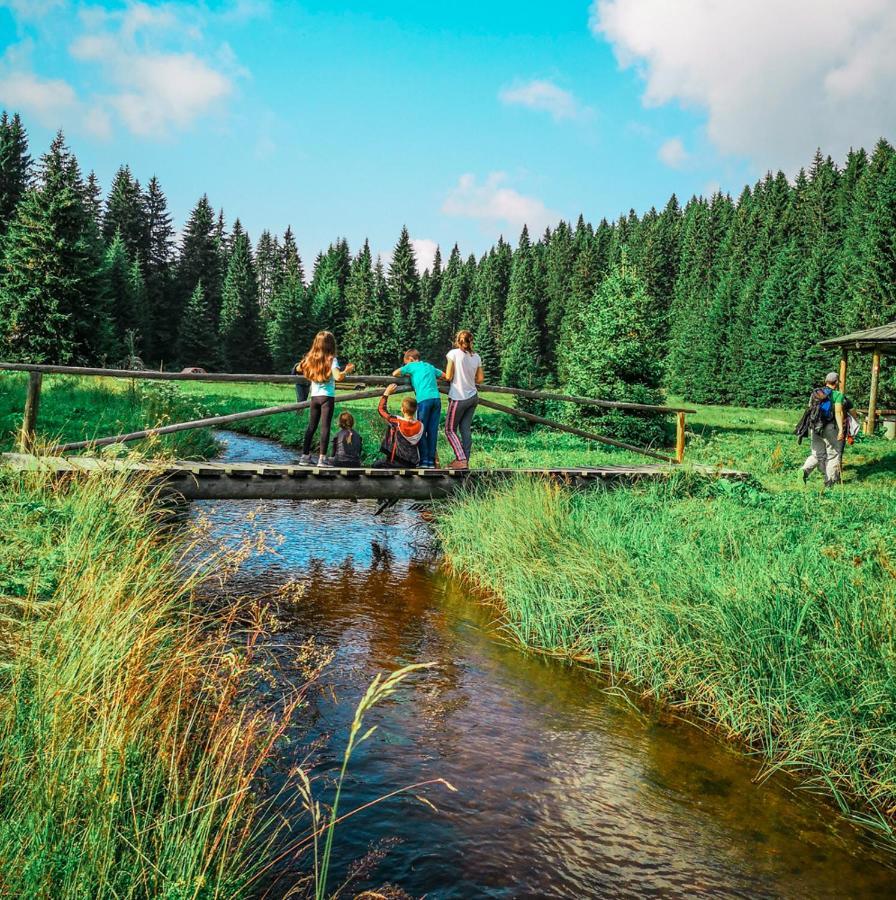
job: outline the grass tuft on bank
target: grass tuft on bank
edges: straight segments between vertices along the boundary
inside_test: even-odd
[[[191,600],[201,574],[190,574],[180,562],[184,547],[166,539],[142,492],[115,476],[98,476],[64,485],[34,474],[14,475],[0,475],[0,506],[5,536],[0,555],[0,896],[40,898],[206,898],[238,895],[261,862],[274,833],[253,793],[255,779],[290,712],[277,717],[241,704],[239,697],[252,667],[253,629],[237,622],[237,606],[227,615],[199,611]]]
[[[538,481],[520,480],[447,506],[436,526],[454,572],[498,598],[505,611],[507,627],[527,646],[586,658],[651,697],[684,707],[762,752],[772,767],[791,768],[891,835],[896,821],[896,503],[894,484],[872,491],[770,492],[751,484],[709,483],[682,477],[663,485],[607,492],[572,493]]]

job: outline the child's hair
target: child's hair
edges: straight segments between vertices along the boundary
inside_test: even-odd
[[[328,331],[319,331],[315,337],[311,347],[299,364],[299,369],[302,375],[314,382],[325,382],[329,380],[331,373],[333,361],[336,355],[336,343],[334,335]]]
[[[419,361],[421,357],[419,350],[415,349],[407,349],[404,354],[404,362]]]
[[[473,335],[471,331],[467,330],[461,330],[457,332],[455,339],[455,346],[467,353],[473,353]]]
[[[416,415],[418,403],[414,397],[407,396],[402,399],[401,406],[402,413],[408,416],[412,416]]]
[[[349,430],[353,429],[355,423],[352,414],[347,411],[343,411],[338,418],[338,422],[340,429]]]

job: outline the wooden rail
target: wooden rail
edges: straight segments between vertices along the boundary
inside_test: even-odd
[[[152,370],[133,370],[0,362],[0,371],[29,372],[28,392],[19,443],[21,451],[28,452],[33,448],[43,374],[54,374],[78,377],[104,377],[134,380],[193,381],[212,383],[308,384],[308,379],[297,375],[266,375],[250,373],[218,373],[168,372]],[[496,385],[483,384],[479,386],[481,393],[505,394],[530,399],[569,403],[585,406],[633,411],[637,413],[676,415],[676,449],[673,457],[567,425],[480,397],[482,405],[553,429],[664,461],[683,463],[685,450],[685,416],[694,409],[622,402]],[[50,450],[59,453],[131,441],[198,428],[223,426],[247,419],[303,410],[311,405],[308,401],[200,419],[89,440],[67,443]],[[408,390],[408,379],[388,376],[346,375],[343,383],[350,389],[339,398],[345,402],[379,396],[383,390],[357,390],[372,385],[379,387],[397,383],[400,390]]]

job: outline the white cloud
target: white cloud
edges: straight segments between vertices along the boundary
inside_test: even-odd
[[[448,215],[476,219],[488,224],[506,224],[518,230],[526,223],[531,233],[538,235],[547,225],[553,224],[561,218],[560,214],[550,210],[539,198],[523,195],[507,185],[507,174],[502,172],[491,172],[483,183],[479,184],[473,174],[463,174],[442,204],[442,212]]]
[[[433,240],[426,238],[412,238],[411,243],[415,256],[417,264],[417,269],[421,273],[426,269],[432,269],[436,251],[439,245]]]
[[[72,42],[69,49],[75,59],[101,66],[112,89],[111,93],[102,96],[101,101],[107,110],[114,111],[131,132],[142,137],[163,137],[172,129],[185,129],[232,93],[233,81],[230,72],[235,64],[229,46],[221,49],[219,66],[214,66],[191,52],[169,52],[147,49],[150,34],[157,36],[180,29],[180,24],[170,7],[152,8],[137,2],[123,12],[85,19],[91,26],[100,30],[82,35]]]
[[[644,103],[651,106],[675,101],[707,111],[707,135],[721,152],[748,156],[758,168],[782,167],[791,172],[808,161],[817,146],[841,158],[851,146],[870,146],[882,135],[892,135],[896,124],[896,52],[896,2],[887,0],[710,0],[594,0],[591,9],[591,30],[612,43],[621,66],[636,68],[645,80]]]
[[[660,161],[672,168],[680,168],[689,160],[689,155],[685,148],[681,139],[676,137],[665,140],[659,148],[657,155]]]
[[[51,128],[58,127],[60,121],[74,111],[78,105],[78,99],[72,86],[62,79],[43,79],[28,71],[20,70],[8,72],[0,77],[0,103],[7,108],[32,115],[44,125]]]
[[[580,119],[589,117],[593,111],[579,102],[574,95],[548,80],[534,80],[503,89],[498,94],[500,101],[506,105],[518,105],[537,110],[548,112],[557,121],[568,119]]]
[[[4,7],[9,9],[19,21],[31,21],[40,19],[62,5],[63,0],[0,0],[0,8]]]

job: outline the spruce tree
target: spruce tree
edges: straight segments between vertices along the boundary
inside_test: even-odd
[[[141,312],[138,304],[141,299],[133,294],[132,262],[120,233],[116,231],[105,252],[103,271],[106,298],[114,330],[115,341],[113,355],[118,359],[124,352],[127,332],[140,332],[140,320]]]
[[[149,251],[149,241],[147,211],[145,207],[144,196],[138,181],[132,177],[129,167],[125,164],[116,172],[106,201],[102,227],[103,237],[107,245],[111,243],[116,233],[120,234],[121,238],[130,257],[137,259],[144,265]]]
[[[577,255],[577,249],[573,233],[567,223],[561,221],[553,232],[545,251],[545,275],[546,309],[544,319],[544,337],[546,364],[549,371],[556,376],[557,370],[557,354],[563,320],[572,302],[571,286]]]
[[[403,227],[399,240],[395,248],[389,268],[388,285],[392,319],[393,354],[399,363],[403,350],[416,345],[422,332],[422,314],[420,298],[420,286],[415,257],[407,228]]]
[[[483,361],[483,368],[499,379],[502,371],[501,358],[501,348],[503,344],[503,329],[513,256],[511,246],[500,237],[498,243],[480,263],[474,282],[470,303],[475,346]]]
[[[161,360],[170,360],[176,355],[178,343],[177,338],[184,303],[192,296],[197,284],[201,281],[212,319],[214,331],[217,332],[221,305],[222,275],[221,236],[216,225],[215,215],[206,195],[203,195],[192,212],[183,232],[180,255],[177,265],[175,289],[168,293],[169,300],[160,315],[155,318],[156,357]]]
[[[569,347],[569,377],[565,387],[570,394],[637,403],[660,404],[660,368],[655,333],[648,320],[652,302],[640,277],[623,252],[619,263],[602,282],[581,321],[581,330],[577,342]],[[662,427],[656,417],[641,417],[626,411],[585,407],[575,411],[575,420],[596,431],[625,441],[651,445],[659,444],[663,438]]]
[[[179,336],[178,356],[184,365],[201,367],[207,370],[214,370],[219,364],[219,348],[214,329],[212,311],[200,279],[184,309]]]
[[[174,231],[165,196],[158,179],[154,175],[148,182],[143,201],[146,217],[148,240],[147,254],[143,267],[146,302],[143,348],[147,358],[156,361],[172,357],[172,351],[166,352],[166,334],[169,342],[173,339],[170,329],[166,327],[166,320],[177,316],[179,301],[175,294],[177,287],[174,280],[173,259]]]
[[[534,250],[529,240],[528,229],[524,226],[513,258],[505,317],[502,331],[501,364],[502,384],[527,389],[538,389],[542,387],[544,372],[544,360],[542,350],[542,342],[537,326],[536,310],[544,301],[544,295],[539,290],[537,264]]]
[[[346,290],[346,301],[348,316],[340,345],[340,353],[344,360],[353,362],[361,373],[372,374],[387,374],[400,364],[393,342],[388,339],[391,326],[391,312],[388,306],[388,296],[377,291],[377,281],[368,242],[365,241],[363,248],[353,262]]]
[[[28,151],[27,135],[17,113],[10,119],[5,110],[0,117],[0,236],[5,232],[18,204],[29,187],[31,180],[32,161]]]
[[[223,287],[221,309],[219,320],[219,348],[223,363],[229,371],[238,372],[264,371],[268,368],[266,347],[261,335],[258,302],[257,283],[248,236],[242,230],[235,227],[235,234]]]
[[[312,336],[309,319],[308,296],[304,281],[304,271],[291,229],[287,227],[280,250],[280,274],[268,307],[266,317],[266,332],[268,349],[274,371],[285,374],[290,372],[309,346]]]
[[[426,333],[425,348],[428,354],[440,359],[453,345],[453,339],[458,329],[460,317],[465,308],[471,287],[468,270],[463,261],[457,243],[453,248],[441,279],[439,291],[429,309],[429,319]]]
[[[41,160],[38,183],[20,201],[3,242],[2,264],[0,268],[0,326],[8,358],[33,362],[99,362],[108,352],[108,321],[101,276],[102,260],[91,217],[84,203],[85,188],[78,165],[60,132]]]
[[[662,213],[647,218],[643,232],[639,267],[651,304],[649,318],[656,330],[660,348],[663,353],[668,337],[668,320],[679,263],[682,216],[677,197],[673,194]]]

